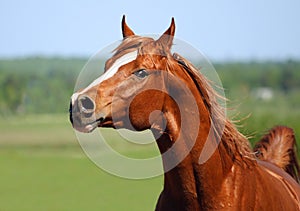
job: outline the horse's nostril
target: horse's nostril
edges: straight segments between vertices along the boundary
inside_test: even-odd
[[[85,96],[81,98],[80,99],[81,105],[83,110],[94,110],[94,103],[89,97]]]

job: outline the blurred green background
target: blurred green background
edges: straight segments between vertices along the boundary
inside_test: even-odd
[[[153,210],[163,184],[162,177],[143,180],[129,180],[110,175],[99,168],[88,159],[81,149],[68,119],[68,112],[69,100],[72,93],[77,76],[87,60],[83,58],[63,58],[30,57],[17,59],[0,59],[0,166],[1,170],[0,189],[0,210]],[[299,122],[300,110],[300,61],[287,60],[279,62],[227,62],[214,64],[222,82],[227,96],[230,100],[227,106],[229,110],[229,116],[236,120],[243,119],[239,124],[239,130],[245,134],[252,137],[250,141],[255,142],[268,129],[277,124],[287,125],[294,129],[299,142],[300,126]],[[157,154],[157,147],[141,151],[131,148],[122,148],[122,139],[112,134],[110,138],[116,147],[121,149],[121,153],[134,157]]]

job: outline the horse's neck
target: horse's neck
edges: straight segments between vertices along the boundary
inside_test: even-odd
[[[164,189],[160,197],[160,199],[157,205],[157,210],[199,210],[199,203],[198,199],[197,186],[194,173],[193,160],[190,154],[189,154],[173,168],[169,170],[172,165],[174,165],[174,160],[177,160],[176,155],[181,153],[179,146],[174,148],[171,138],[168,134],[163,134],[157,141],[160,150],[163,155],[162,158],[165,172],[164,177]],[[165,152],[168,151],[168,153]]]
[[[220,189],[223,181],[231,167],[233,162],[222,142],[219,145],[215,151],[205,163],[199,165],[199,157],[207,136],[207,131],[200,131],[199,135],[194,146],[184,159],[175,167],[171,171],[165,172],[164,179],[164,189],[163,194],[171,200],[174,200],[178,205],[188,209],[186,210],[200,210],[201,205],[207,204],[207,201],[212,201]],[[170,140],[170,136],[166,134],[160,137],[157,141],[159,147],[162,153],[168,148],[174,152],[170,153],[174,155],[180,154],[180,146],[173,148],[172,145],[172,140]],[[172,164],[174,158],[172,157],[163,156],[163,161],[164,167],[168,166],[171,161]],[[212,142],[216,140],[208,140]]]

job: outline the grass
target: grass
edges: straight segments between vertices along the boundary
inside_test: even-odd
[[[112,176],[102,171],[87,159],[84,156],[76,158],[75,157],[42,155],[42,154],[35,155],[19,149],[1,151],[0,164],[2,168],[1,173],[0,210],[122,210],[124,207],[127,210],[153,210],[157,196],[161,188],[161,179],[157,178],[148,180],[127,180]],[[55,153],[54,149],[51,153]]]
[[[0,131],[1,135],[0,144],[0,165],[1,169],[0,184],[0,210],[10,211],[11,210],[55,210],[153,210],[162,187],[162,177],[157,177],[152,179],[138,180],[132,180],[120,178],[109,174],[100,169],[88,159],[81,149],[71,128],[66,117],[59,115],[45,115],[41,116],[14,117],[0,121]],[[134,149],[133,151],[126,150],[128,154],[132,154],[136,156],[140,154],[145,154]],[[149,156],[154,153],[148,152]]]

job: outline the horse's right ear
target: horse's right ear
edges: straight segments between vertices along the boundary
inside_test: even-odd
[[[126,23],[125,19],[125,15],[123,15],[122,22],[122,30],[123,38],[125,39],[127,37],[135,35],[135,33],[130,29]]]
[[[175,32],[175,25],[174,16],[171,21],[171,24],[169,28],[165,31],[163,35],[161,35],[159,39],[155,42],[159,43],[163,44],[162,45],[166,47],[166,49],[170,50],[173,43],[173,40]]]

